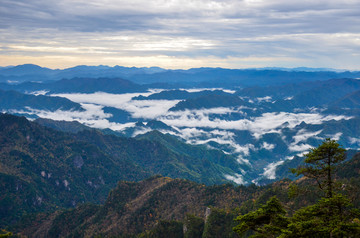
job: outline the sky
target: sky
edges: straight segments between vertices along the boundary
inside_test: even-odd
[[[214,1],[204,0],[70,0],[0,0],[0,66],[16,65],[30,63],[52,68],[64,68],[80,65],[114,65],[143,67],[156,66],[171,69],[185,69],[197,67],[247,68],[262,67],[319,67],[343,69],[360,70],[360,0],[230,0]]]

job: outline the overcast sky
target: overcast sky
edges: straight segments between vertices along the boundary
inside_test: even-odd
[[[212,67],[240,68],[276,66],[283,67],[330,67],[334,68],[360,70],[360,0],[226,0],[220,1],[198,0],[23,0],[0,0],[0,66],[14,65],[32,63],[51,68],[62,68],[85,64],[89,65],[156,66],[167,68],[188,68],[205,66]]]

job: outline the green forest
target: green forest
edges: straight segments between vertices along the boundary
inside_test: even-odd
[[[122,138],[114,135],[107,135],[95,130],[85,130],[74,133],[61,132],[41,126],[22,117],[2,115],[0,122],[2,133],[0,137],[2,146],[1,155],[2,161],[0,174],[2,192],[0,197],[1,229],[0,237],[183,237],[360,237],[360,177],[360,153],[350,155],[336,140],[327,139],[304,155],[304,161],[290,171],[297,178],[293,180],[286,178],[263,186],[224,184],[214,182],[210,185],[198,182],[195,172],[200,174],[210,170],[218,170],[235,169],[234,163],[227,161],[228,157],[215,151],[208,151],[201,147],[190,146],[157,132],[135,139]],[[208,163],[190,165],[187,161],[202,161],[200,155],[207,156]],[[145,155],[148,155],[146,168],[139,166]],[[218,177],[208,177],[206,182],[217,181]],[[188,174],[194,180],[181,178],[184,174]],[[158,175],[156,171],[162,171],[163,175]]]
[[[275,194],[264,204],[255,205],[257,209],[247,212],[251,206],[247,206],[249,201],[245,202],[242,207],[229,211],[213,208],[209,217],[204,220],[189,214],[182,224],[175,221],[169,222],[161,221],[154,229],[139,237],[166,237],[161,234],[174,234],[174,237],[248,237],[253,238],[284,237],[360,237],[360,210],[355,207],[352,201],[355,198],[346,194],[353,191],[353,181],[338,180],[336,172],[341,168],[341,164],[345,159],[345,150],[334,140],[326,139],[319,147],[311,149],[305,156],[304,165],[295,168],[291,171],[307,182],[299,186],[298,181],[290,182],[288,189],[288,202],[284,204]],[[306,206],[297,205],[298,209],[290,209],[289,203],[299,202],[296,197],[311,198],[312,192],[317,194],[321,197],[313,204]],[[306,199],[300,203],[310,203]],[[182,233],[180,227],[186,227]],[[352,195],[358,196],[358,192]]]

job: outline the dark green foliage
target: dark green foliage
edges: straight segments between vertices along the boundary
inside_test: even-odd
[[[0,178],[3,193],[0,197],[0,207],[1,213],[0,220],[2,224],[10,224],[15,222],[23,215],[37,211],[54,210],[56,206],[65,207],[72,207],[79,203],[88,202],[98,203],[105,200],[110,190],[116,186],[118,180],[124,179],[137,180],[142,179],[150,175],[131,163],[119,157],[114,157],[101,151],[97,146],[78,140],[72,135],[56,131],[42,127],[35,123],[29,122],[25,118],[2,114],[0,118]]]
[[[183,156],[187,161],[186,166],[195,166],[197,171],[202,170],[201,175],[202,178],[198,180],[193,180],[195,181],[207,184],[210,184],[206,180],[211,178],[207,178],[207,174],[213,174],[214,178],[210,179],[217,185],[221,180],[225,182],[230,182],[227,180],[225,180],[223,174],[228,174],[239,173],[239,168],[247,171],[251,170],[249,166],[245,165],[240,165],[233,156],[224,154],[223,152],[219,150],[209,149],[202,145],[191,145],[179,140],[177,137],[167,134],[163,134],[156,130],[139,136],[135,138],[148,140],[157,142],[165,146],[169,149],[174,153]]]
[[[97,130],[85,131],[74,134],[62,133],[42,127],[25,119],[8,115],[2,115],[0,141],[2,146],[0,150],[1,162],[1,186],[0,207],[6,216],[2,222],[6,225],[34,212],[55,210],[57,205],[69,207],[74,199],[80,203],[97,199],[107,194],[106,189],[110,189],[110,184],[118,180],[137,180],[147,171],[161,171],[172,172],[171,176],[181,176],[186,173],[191,175],[202,168],[197,164],[186,165],[190,158],[196,158],[203,153],[215,165],[223,163],[227,157],[216,151],[207,151],[202,148],[187,147],[181,143],[177,143],[172,138],[156,132],[151,135],[159,140],[131,139],[104,135]],[[348,234],[347,231],[357,232],[357,212],[348,207],[346,202],[332,200],[326,201],[302,213],[295,211],[301,207],[308,206],[315,203],[320,193],[316,192],[310,180],[297,181],[299,191],[306,187],[306,193],[290,199],[286,193],[291,183],[286,179],[264,187],[252,186],[217,185],[209,187],[180,179],[173,179],[156,176],[138,183],[121,181],[108,197],[103,206],[81,206],[76,209],[60,211],[43,215],[38,219],[34,216],[34,222],[28,221],[23,227],[19,226],[17,230],[25,229],[24,234],[39,234],[37,232],[53,237],[60,233],[64,236],[80,237],[84,234],[131,237],[146,231],[169,232],[180,230],[179,223],[183,222],[188,232],[180,233],[188,237],[236,237],[232,229],[236,224],[234,219],[239,213],[244,214],[251,211],[264,209],[262,204],[276,195],[288,209],[288,215],[297,214],[291,222],[296,225],[280,228],[285,214],[273,204],[274,210],[268,209],[268,220],[264,219],[264,226],[258,230],[268,235],[281,233],[291,235],[302,221],[303,213],[310,214],[307,220],[311,220],[312,211],[329,212],[332,205],[333,214],[343,214],[340,221],[335,219],[333,224],[344,224],[340,226],[329,226],[334,234]],[[359,204],[358,192],[360,185],[359,179],[353,178],[349,183],[346,178],[342,182],[345,189],[352,189],[354,204]],[[84,185],[93,174],[101,175],[105,185],[100,180],[90,192]],[[215,206],[204,225],[202,217],[208,205]],[[56,178],[68,179],[70,191],[64,185],[56,186]],[[353,160],[344,163],[342,168],[347,169],[347,163],[357,164],[359,157],[355,156]],[[177,221],[177,224],[162,221]],[[179,169],[170,170],[171,166]],[[272,212],[278,215],[271,217]],[[189,213],[195,216],[184,216]],[[194,172],[189,168],[197,168]],[[232,163],[226,162],[229,167]],[[347,195],[352,193],[344,191]],[[239,209],[233,210],[240,205]],[[46,172],[44,177],[42,171]]]
[[[350,159],[347,163],[341,164],[337,170],[337,175],[341,178],[349,178],[347,179],[353,178],[360,177],[360,153],[358,153],[354,155],[352,159]]]
[[[211,208],[211,212],[209,216],[207,218],[205,222],[204,232],[202,237],[205,238],[222,238],[220,237],[226,238],[237,237],[235,232],[232,229],[235,223],[234,222],[235,215],[231,212],[228,212],[222,209],[215,208]]]
[[[41,203],[40,202],[39,198],[44,197],[44,195],[41,190],[32,184],[19,178],[20,177],[0,173],[0,215],[0,223],[3,225],[8,225],[9,223],[13,223],[18,220],[23,216],[36,211],[41,210],[49,209],[50,210],[55,208],[51,204]]]
[[[283,229],[283,233],[280,237],[323,237],[360,237],[360,221],[359,223],[360,214],[359,210],[351,209],[352,206],[349,200],[344,196],[340,194],[337,194],[330,198],[323,198],[316,204],[301,209],[295,212],[287,229]]]
[[[239,215],[236,219],[240,224],[233,228],[235,232],[240,235],[246,234],[248,231],[252,231],[255,233],[249,237],[258,238],[262,237],[264,238],[269,237],[276,237],[281,233],[282,229],[286,228],[288,224],[288,219],[286,216],[285,218],[286,212],[279,200],[275,197],[272,197],[267,203],[257,210],[244,215]]]
[[[185,219],[184,224],[186,228],[184,234],[184,238],[201,238],[204,230],[204,220],[201,218],[194,215],[192,215],[188,214]]]
[[[209,187],[185,180],[165,178],[157,176],[145,180],[141,182],[129,182],[123,181],[119,182],[117,188],[112,191],[104,205],[96,207],[90,207],[82,206],[82,208],[63,211],[48,216],[49,224],[38,230],[43,230],[47,233],[48,237],[53,237],[49,231],[58,231],[59,227],[63,227],[64,236],[75,236],[75,232],[78,234],[84,233],[97,235],[102,234],[105,236],[140,234],[147,230],[151,230],[161,220],[170,220],[183,221],[188,227],[188,237],[196,237],[204,232],[204,223],[202,218],[206,209],[205,203],[211,198],[213,204],[217,207],[228,207],[227,211],[235,208],[237,204],[241,203],[249,198],[250,190],[244,186],[237,187],[230,185],[213,186]],[[224,232],[232,237],[230,234],[235,234],[232,230],[235,215],[231,212],[220,211],[213,209],[214,212],[210,215],[209,220],[215,227],[207,227],[208,235],[214,235]],[[36,233],[36,229],[27,228],[25,234],[29,234]],[[37,227],[33,224],[27,223],[25,227]],[[83,214],[88,214],[86,220],[82,220]],[[34,224],[45,224],[43,220]],[[194,214],[194,216],[185,216],[185,214]],[[87,212],[83,209],[91,209]],[[92,208],[97,210],[93,212]]]
[[[87,219],[92,216],[96,211],[97,213],[98,206],[90,204],[85,204],[87,205],[81,205],[79,206],[75,209],[62,212],[53,222],[52,226],[47,235],[50,237],[60,237],[65,236],[68,234],[81,234],[80,225]],[[64,219],[64,218],[68,218],[69,219]]]
[[[305,165],[293,170],[293,173],[296,173],[298,175],[303,175],[306,177],[311,178],[316,180],[318,184],[320,189],[324,191],[327,197],[332,198],[334,191],[334,177],[336,166],[342,162],[345,158],[345,149],[341,148],[339,144],[334,140],[327,138],[318,148],[312,148],[309,153],[305,154]]]
[[[65,121],[57,121],[49,119],[42,118],[38,118],[34,121],[37,123],[43,126],[54,129],[60,131],[73,133],[77,133],[81,131],[90,129],[90,128],[82,124],[77,121],[71,121],[73,122]]]
[[[183,224],[182,222],[174,221],[165,221],[161,220],[156,226],[155,228],[151,230],[148,234],[147,234],[142,237],[151,238],[170,238],[168,237],[175,238],[183,238]]]
[[[257,210],[238,217],[237,220],[241,223],[233,229],[241,235],[243,235],[250,230],[254,232],[250,237],[279,237],[283,238],[290,237],[360,237],[360,211],[356,209],[352,209],[352,205],[349,199],[345,195],[335,192],[335,172],[345,158],[345,150],[341,148],[339,144],[333,140],[327,139],[318,147],[312,149],[306,156],[305,165],[293,170],[298,175],[302,174],[307,178],[315,179],[320,189],[326,191],[324,195],[316,204],[304,207],[294,212],[292,217],[285,217],[286,212],[281,205],[278,199],[274,197],[269,200],[266,205]],[[298,185],[291,183],[289,186],[289,197],[294,199],[304,191],[309,189],[308,183],[300,189]],[[357,155],[341,168],[345,168],[349,163],[356,164]],[[344,191],[348,187],[353,188],[357,186],[343,184],[342,188]],[[304,198],[309,199],[314,192],[311,192]]]
[[[1,114],[0,119],[0,177],[5,192],[0,198],[1,221],[5,224],[10,224],[18,220],[21,216],[33,212],[51,210],[60,207],[71,207],[86,202],[103,202],[111,189],[115,187],[119,180],[137,181],[146,178],[153,174],[159,174],[175,178],[183,178],[207,184],[223,183],[227,181],[223,175],[237,172],[237,164],[234,158],[214,150],[208,151],[202,147],[186,145],[172,137],[166,145],[162,144],[168,137],[160,133],[159,138],[165,138],[162,142],[120,137],[111,135],[105,135],[96,130],[86,130],[80,131],[76,134],[56,131],[28,121],[23,117]]]

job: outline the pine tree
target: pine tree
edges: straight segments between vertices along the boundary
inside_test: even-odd
[[[267,238],[276,237],[281,234],[282,229],[286,228],[288,224],[288,218],[285,217],[286,212],[283,207],[279,200],[274,196],[267,203],[257,210],[244,215],[240,215],[235,220],[241,223],[232,229],[240,236],[245,234],[251,230],[254,234],[249,237],[254,238],[261,238],[259,237]]]
[[[293,169],[292,172],[297,174],[297,176],[302,175],[306,177],[311,178],[316,180],[320,189],[324,191],[327,198],[332,198],[334,194],[334,181],[335,183],[334,173],[337,165],[339,165],[345,158],[345,149],[341,148],[339,144],[334,140],[327,138],[320,146],[316,148],[312,148],[309,153],[305,154],[306,159],[305,160],[306,165],[298,167],[297,169]]]
[[[348,198],[341,194],[335,194],[330,198],[321,198],[316,204],[297,210],[291,219],[287,229],[284,229],[279,237],[284,238],[317,237],[315,238],[329,237],[333,238],[354,237],[360,237],[360,222],[358,218],[360,214],[358,210],[353,208]]]
[[[239,216],[236,220],[241,223],[233,229],[240,235],[251,235],[252,238],[261,237],[275,237],[286,238],[311,237],[318,238],[327,237],[331,238],[356,237],[360,237],[360,210],[354,209],[349,199],[344,195],[336,191],[335,186],[335,171],[338,166],[345,158],[345,151],[335,140],[326,139],[320,146],[311,150],[306,156],[305,165],[293,170],[297,175],[303,175],[316,180],[320,189],[324,191],[323,197],[315,204],[300,209],[295,212],[292,217],[285,217],[286,212],[283,208],[279,200],[275,197],[271,198],[266,204],[259,209],[245,215]]]
[[[280,237],[342,237],[360,237],[359,211],[356,209],[352,209],[352,205],[347,197],[335,191],[335,172],[337,167],[345,158],[345,149],[341,148],[339,144],[334,140],[327,138],[319,147],[311,149],[305,156],[305,165],[291,171],[299,175],[304,175],[305,177],[314,179],[317,181],[319,188],[325,192],[325,196],[319,200],[316,204],[297,210],[291,219],[287,229],[283,230],[283,233]]]

